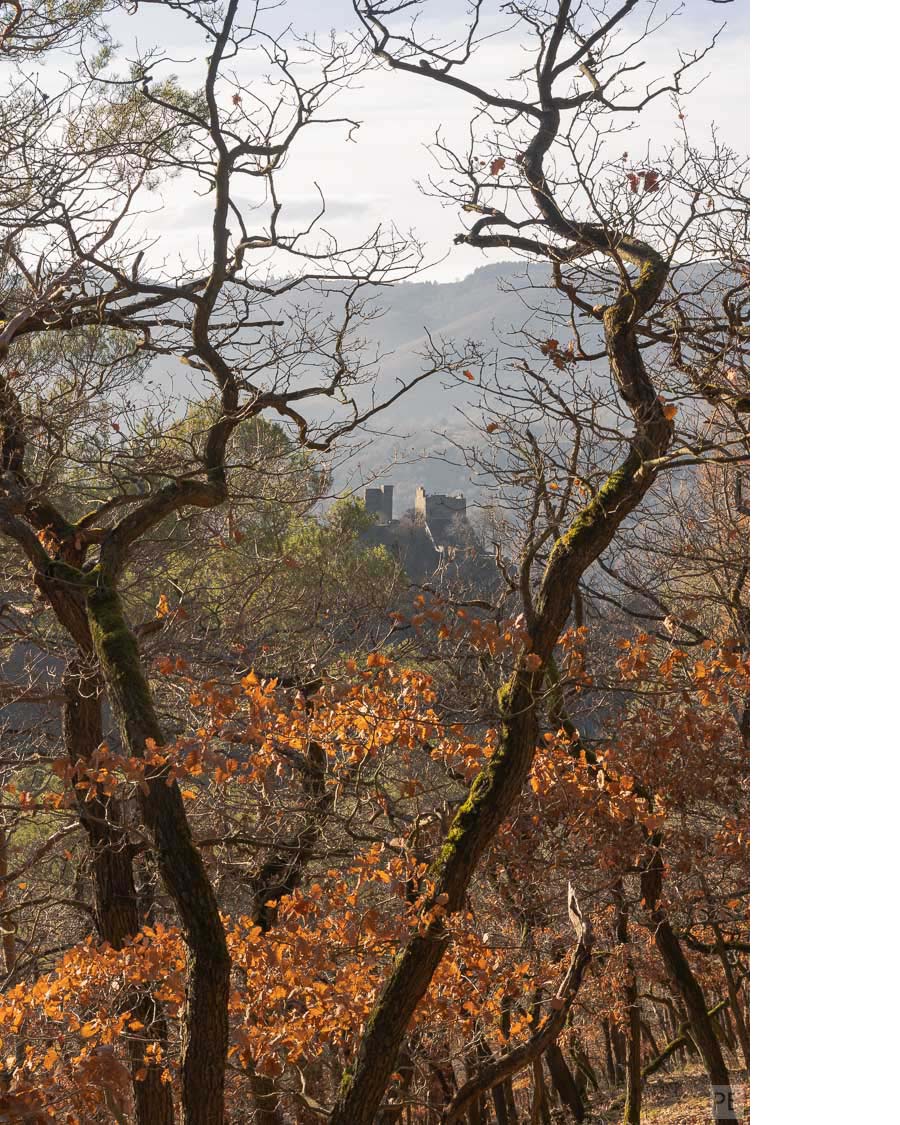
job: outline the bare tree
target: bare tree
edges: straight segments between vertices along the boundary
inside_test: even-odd
[[[183,1038],[182,1085],[185,1123],[222,1122],[230,963],[215,893],[165,758],[166,737],[119,588],[127,569],[141,567],[141,544],[165,519],[185,509],[212,509],[228,499],[231,439],[241,424],[267,411],[292,425],[296,447],[325,452],[394,402],[407,386],[375,400],[353,339],[353,324],[366,288],[406,277],[420,261],[416,246],[381,227],[356,245],[343,249],[319,227],[324,208],[302,229],[282,231],[278,185],[288,154],[303,130],[320,122],[353,131],[357,123],[322,110],[367,62],[352,39],[331,36],[324,41],[268,30],[262,5],[231,0],[221,5],[167,1],[159,5],[181,16],[210,46],[202,88],[189,90],[175,76],[157,77],[171,63],[161,51],[148,50],[120,74],[107,43],[93,56],[84,48],[79,73],[60,90],[44,91],[37,78],[22,74],[4,108],[0,185],[3,289],[0,328],[0,528],[31,566],[35,585],[72,643],[65,688],[65,735],[71,759],[89,763],[102,738],[100,695],[108,692],[126,754],[149,763],[138,805],[166,889],[176,908],[189,950],[189,981]],[[81,803],[80,814],[94,849],[95,894],[103,937],[119,943],[139,928],[130,845],[119,809],[101,800]],[[150,357],[175,355],[196,375],[196,440],[172,444],[160,426],[123,425],[115,412],[141,396]],[[212,202],[208,244],[194,261],[179,260],[180,247],[150,266],[156,246],[141,230],[140,216],[161,184],[208,193]],[[85,4],[66,22],[52,6],[15,10],[3,33],[4,49],[12,59],[85,37],[103,5]],[[158,1083],[134,1082],[142,1121],[172,1121],[171,1097]],[[68,380],[60,358],[71,340],[104,339],[104,355],[90,357],[86,376]],[[258,89],[244,89],[231,69],[236,58],[253,51],[265,70]],[[414,383],[454,360],[436,347]],[[122,440],[95,441],[94,427],[106,424]],[[124,399],[111,393],[124,371],[128,391]],[[322,310],[288,308],[302,296]],[[265,203],[265,219],[257,220],[255,204]],[[81,473],[89,488],[72,484]],[[246,187],[258,196],[246,205]]]
[[[499,93],[496,86],[467,77],[475,63],[485,5],[475,2],[468,27],[451,43],[423,38],[416,20],[424,4],[381,4],[359,0],[355,5],[374,56],[396,71],[457,90],[477,106],[468,150],[460,154],[439,138],[436,147],[445,175],[439,190],[475,219],[456,241],[483,250],[512,251],[548,266],[555,286],[571,302],[574,339],[567,347],[548,337],[540,349],[557,371],[605,361],[610,371],[608,414],[601,413],[591,374],[580,378],[574,399],[543,375],[526,369],[538,391],[507,392],[508,411],[487,431],[511,433],[506,452],[521,461],[510,469],[510,483],[518,484],[524,459],[532,489],[524,524],[527,532],[512,575],[530,641],[497,695],[498,747],[459,808],[429,875],[435,900],[458,912],[476,866],[517,797],[531,766],[554,652],[585,574],[597,562],[653,485],[662,469],[707,453],[707,442],[692,440],[676,445],[675,405],[665,397],[648,361],[647,345],[680,340],[682,361],[689,366],[683,321],[660,332],[658,325],[671,319],[667,289],[689,236],[695,245],[720,209],[727,224],[744,203],[699,208],[707,166],[687,147],[668,179],[658,167],[626,158],[606,159],[602,143],[652,100],[686,95],[696,67],[713,44],[681,58],[670,78],[635,91],[628,84],[641,63],[634,53],[655,29],[653,13],[644,21],[634,0],[602,12],[566,1],[505,6],[514,33],[530,39],[528,62]],[[330,1119],[340,1125],[373,1121],[407,1028],[451,939],[443,918],[434,920],[399,953],[372,1013]],[[550,441],[521,420],[529,395],[533,414],[551,414]],[[739,193],[740,169],[729,155],[719,170],[726,192]],[[722,351],[719,339],[711,345],[696,334],[698,351]],[[732,395],[710,375],[700,381],[722,390],[713,400]],[[740,334],[740,314],[720,331]],[[498,33],[492,22],[484,34]]]

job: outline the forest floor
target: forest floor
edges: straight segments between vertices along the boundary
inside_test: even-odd
[[[709,1082],[705,1072],[699,1068],[692,1067],[672,1074],[657,1074],[649,1080],[643,1094],[641,1120],[643,1125],[709,1125],[711,1119]],[[746,1070],[732,1070],[735,1111],[740,1125],[749,1125],[749,1094]],[[620,1107],[615,1117],[601,1114],[595,1118],[596,1122],[622,1119]]]

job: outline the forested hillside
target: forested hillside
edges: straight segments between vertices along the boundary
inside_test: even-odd
[[[670,20],[646,0],[594,7],[563,0],[497,6],[355,1],[332,34],[303,29],[303,11],[240,0],[78,0],[68,3],[0,3],[0,883],[0,1121],[162,1125],[452,1125],[747,1120],[749,1054],[749,207],[746,160],[717,133],[687,126],[695,80],[716,63],[717,25]],[[429,283],[421,243],[396,213],[344,241],[329,226],[327,197],[312,222],[293,226],[284,199],[298,184],[315,199],[317,137],[365,129],[342,100],[386,76],[412,100],[447,90],[472,113],[468,129],[436,133],[424,194],[459,217],[456,245],[472,252],[472,273],[460,282]],[[190,192],[210,202],[202,246],[147,224]],[[637,146],[628,139],[646,106],[670,106],[669,134]],[[393,517],[362,500],[372,480],[396,486]],[[643,65],[660,39],[674,61]]]

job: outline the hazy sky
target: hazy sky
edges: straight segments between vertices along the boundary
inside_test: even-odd
[[[424,78],[376,69],[359,77],[356,89],[343,93],[328,107],[328,116],[353,116],[363,123],[352,142],[340,126],[319,126],[303,130],[280,182],[285,218],[311,218],[318,204],[315,183],[321,187],[329,206],[323,226],[340,238],[358,239],[380,221],[415,231],[425,245],[430,260],[447,258],[427,272],[432,280],[458,280],[486,260],[479,251],[451,245],[460,228],[455,211],[421,194],[414,182],[437,170],[426,148],[438,127],[448,143],[465,145],[472,104],[466,96]],[[748,36],[746,0],[722,6],[705,0],[688,0],[680,11],[677,3],[656,6],[657,15],[678,10],[673,19],[637,52],[647,78],[669,74],[678,51],[701,48],[720,24],[727,23],[715,49],[695,72],[710,75],[686,103],[687,124],[695,141],[703,139],[714,121],[724,142],[743,153],[748,147]],[[169,60],[158,73],[177,72],[183,81],[199,83],[208,46],[189,36],[186,21],[155,7],[152,16],[117,17],[112,27],[124,55],[132,53],[136,38],[144,46],[162,44]],[[150,228],[162,235],[161,244],[184,251],[208,240],[210,199],[193,195],[189,186],[167,187],[163,207],[150,220]],[[289,3],[268,18],[271,27],[291,21],[296,30],[352,29],[355,17],[349,0],[332,3]],[[514,39],[492,39],[479,50],[470,71],[473,78],[498,87],[506,74],[524,65]],[[675,113],[665,95],[643,112],[638,133],[611,142],[614,147],[639,152],[650,137],[661,145],[675,136]],[[455,0],[426,5],[431,18],[427,28],[443,38],[451,34],[464,8]],[[239,62],[238,79],[252,91],[256,65],[251,58]],[[651,5],[647,2],[629,16],[633,29],[642,24]]]

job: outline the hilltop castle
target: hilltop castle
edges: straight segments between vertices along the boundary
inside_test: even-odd
[[[393,521],[393,493],[394,489],[392,485],[383,485],[378,487],[366,488],[365,493],[365,506],[366,512],[373,516],[378,526],[390,525]]]
[[[422,485],[416,488],[414,507],[403,519],[394,518],[393,509],[394,489],[393,485],[382,485],[365,489],[365,509],[375,522],[363,535],[367,541],[385,546],[397,555],[412,578],[420,581],[451,561],[460,566],[465,559],[468,569],[472,569],[473,560],[483,553],[467,518],[467,501],[464,494],[429,494]]]
[[[428,494],[423,486],[418,486],[415,494],[414,517],[416,523],[422,525],[436,545],[452,542],[460,524],[467,522],[467,502],[464,494]],[[383,485],[365,489],[365,509],[374,519],[377,527],[389,527],[400,522],[393,517],[393,495],[394,489],[392,485]]]
[[[417,521],[424,523],[430,530],[433,538],[438,542],[443,542],[449,538],[454,521],[466,521],[466,498],[461,492],[455,495],[437,494],[428,495],[423,487],[419,486],[416,490],[415,503],[415,513]]]

